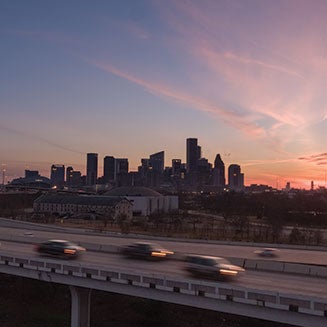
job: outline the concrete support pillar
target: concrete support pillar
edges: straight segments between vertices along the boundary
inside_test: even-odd
[[[71,327],[90,327],[90,305],[91,289],[73,286],[69,286],[71,294]]]

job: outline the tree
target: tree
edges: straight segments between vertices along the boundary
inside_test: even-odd
[[[124,234],[128,234],[130,230],[130,223],[131,223],[129,218],[128,218],[126,214],[119,214],[116,219],[117,223],[120,227],[122,233]]]
[[[304,238],[305,238],[303,234],[298,228],[294,227],[291,232],[289,236],[289,242],[293,244],[303,244],[304,242]]]
[[[319,245],[323,243],[324,242],[324,238],[322,233],[321,230],[316,230],[314,234],[314,239],[315,245]]]

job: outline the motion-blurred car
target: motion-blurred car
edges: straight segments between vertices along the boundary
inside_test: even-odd
[[[272,248],[265,248],[263,249],[262,249],[254,251],[254,253],[260,256],[265,257],[274,257],[278,256],[280,251],[278,249]]]
[[[144,259],[167,259],[172,256],[175,252],[165,249],[157,244],[151,243],[147,243],[139,242],[123,247],[121,253],[127,257],[128,257]]]
[[[227,260],[223,258],[219,257],[210,256],[194,255],[188,255],[186,258],[186,264],[185,269],[194,276],[206,277],[206,278],[222,280],[226,280],[237,277],[241,273],[245,271],[244,269],[238,266],[232,264]]]
[[[59,257],[67,259],[71,259],[79,257],[86,249],[76,244],[69,241],[63,240],[49,240],[47,241],[42,243],[35,246],[35,250],[40,254],[43,255],[47,255]]]

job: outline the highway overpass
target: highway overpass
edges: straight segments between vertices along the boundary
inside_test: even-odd
[[[1,246],[0,259],[0,272],[62,284],[70,286],[72,297],[72,326],[89,326],[89,310],[91,290],[94,289],[152,299],[252,317],[301,326],[325,326],[327,322],[327,314],[326,277],[313,277],[307,274],[278,273],[270,271],[247,270],[243,276],[231,283],[219,283],[193,279],[183,270],[184,262],[179,260],[158,262],[147,262],[135,260],[128,260],[120,256],[116,246],[129,243],[134,240],[119,237],[97,236],[73,233],[65,233],[61,230],[39,231],[15,228],[0,227]],[[68,238],[84,245],[89,249],[80,260],[73,261],[56,260],[37,256],[34,252],[32,243],[49,238]],[[203,243],[191,243],[160,241],[164,246],[180,251],[215,255],[230,256],[221,254],[242,254],[244,250],[248,256],[253,256],[253,247],[232,246]],[[287,254],[292,258],[306,258],[305,251],[283,249],[282,257]],[[326,251],[308,251],[317,263],[321,260],[326,261]],[[280,263],[269,260],[269,265],[275,265]]]

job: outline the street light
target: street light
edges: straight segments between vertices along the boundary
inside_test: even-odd
[[[2,164],[2,187],[4,190],[5,182],[5,175],[6,169],[5,168],[5,164]]]

